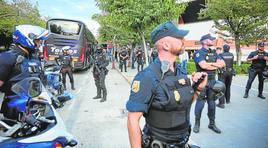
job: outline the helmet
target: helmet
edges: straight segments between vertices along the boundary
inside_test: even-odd
[[[265,43],[264,42],[260,42],[256,45],[258,45],[258,47],[264,47],[265,45]]]
[[[226,87],[224,83],[220,81],[216,80],[216,81],[213,87],[212,86],[212,90],[216,93],[222,93],[220,92],[224,93],[226,89]]]
[[[67,51],[71,49],[71,47],[69,46],[64,46],[63,48],[62,46],[62,51]]]
[[[224,47],[223,48],[224,52],[229,52],[230,48],[230,46],[226,44],[222,46]]]
[[[43,28],[38,26],[26,25],[18,25],[20,26],[16,26],[15,31],[13,33],[13,42],[19,44],[24,47],[29,49],[34,50],[36,47],[34,40],[47,40],[49,33],[49,31]]]

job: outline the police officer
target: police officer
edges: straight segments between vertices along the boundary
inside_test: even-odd
[[[258,88],[258,97],[262,99],[266,99],[265,98],[262,93],[263,91],[264,80],[262,72],[265,71],[266,65],[266,61],[268,61],[268,53],[264,51],[265,42],[261,42],[259,43],[258,44],[258,50],[251,52],[247,58],[247,60],[252,62],[252,63],[249,69],[249,78],[247,82],[245,93],[243,97],[246,98],[248,98],[248,94],[252,84],[257,74],[258,76],[259,83]]]
[[[67,73],[71,84],[71,89],[74,90],[75,90],[74,83],[74,81],[72,69],[73,65],[72,67],[72,57],[69,53],[69,50],[72,48],[69,46],[64,46],[62,49],[63,54],[61,55],[60,55],[58,59],[60,60],[61,66],[62,80],[65,91],[66,89],[66,75]]]
[[[136,57],[138,65],[137,68],[138,72],[141,70],[143,70],[144,60],[144,53],[141,48],[142,47],[139,47],[136,52]]]
[[[226,89],[225,94],[224,96],[226,97],[221,97],[219,100],[219,104],[217,104],[218,107],[223,108],[225,107],[225,98],[228,105],[230,102],[230,89],[232,81],[232,78],[234,74],[233,64],[234,58],[233,54],[229,52],[230,48],[230,46],[226,44],[224,45],[223,46],[223,50],[224,52],[219,55],[221,56],[224,61],[226,66],[225,67],[220,69],[219,72],[218,78],[221,82],[225,83]]]
[[[16,108],[10,108],[8,105],[11,100],[10,96],[16,95],[11,91],[11,87],[16,83],[28,77],[36,76],[37,77],[39,76],[40,68],[37,63],[34,62],[32,56],[41,45],[44,40],[46,40],[49,34],[49,31],[45,29],[38,26],[26,25],[18,25],[13,33],[13,46],[10,47],[9,51],[4,52],[0,54],[0,90],[5,94],[1,109],[1,113],[7,118],[17,120],[19,113]]]
[[[152,49],[151,58],[152,58],[152,62],[158,57],[158,53],[156,49]]]
[[[189,32],[185,30],[180,30],[171,22],[166,22],[156,27],[151,34],[151,39],[158,49],[159,57],[145,69],[136,75],[132,83],[131,93],[128,101],[126,107],[129,112],[128,115],[128,128],[130,143],[131,147],[138,147],[149,148],[153,147],[182,148],[186,145],[190,135],[190,109],[193,97],[198,91],[194,91],[191,86],[187,75],[182,74],[179,66],[175,64],[176,58],[181,53],[181,49],[184,43],[183,40],[184,36]],[[142,133],[139,126],[140,116],[144,116],[146,123]],[[195,83],[202,75],[202,73],[195,73],[192,78]],[[202,90],[206,83],[207,78],[206,75],[204,80],[197,88],[197,90]]]
[[[128,53],[126,47],[122,47],[124,48],[120,51],[119,55],[120,61],[120,68],[122,73],[123,69],[123,65],[124,67],[125,72],[127,72],[127,67],[126,63],[127,65],[127,60],[129,56],[128,57]]]
[[[99,101],[102,102],[106,101],[107,97],[107,92],[105,84],[105,77],[108,73],[108,69],[106,68],[109,64],[109,61],[105,54],[103,50],[100,46],[98,46],[96,51],[94,55],[94,60],[93,75],[95,82],[95,84],[97,88],[97,96],[93,97],[93,99],[98,99],[103,98]],[[101,92],[103,93],[103,97],[101,97]]]
[[[207,35],[202,36],[200,40],[201,44],[202,44],[202,48],[198,50],[194,53],[194,61],[196,65],[196,68],[198,72],[206,72],[208,75],[208,83],[206,87],[201,93],[198,98],[196,102],[195,111],[195,125],[193,129],[194,133],[198,133],[199,131],[201,114],[204,107],[206,100],[208,104],[208,116],[210,121],[208,127],[212,130],[217,133],[221,133],[221,130],[216,126],[215,121],[215,114],[216,106],[215,101],[216,97],[215,94],[212,89],[216,81],[215,78],[216,70],[225,66],[225,64],[223,60],[217,55],[216,51],[211,49],[210,47],[213,46],[213,40],[215,40],[216,39],[209,34],[205,34]]]

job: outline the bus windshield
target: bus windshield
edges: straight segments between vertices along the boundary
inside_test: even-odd
[[[79,35],[79,34],[81,30],[81,24],[77,22],[70,21],[56,20],[51,20],[49,23],[49,28],[51,32],[57,34],[64,35],[68,36]]]

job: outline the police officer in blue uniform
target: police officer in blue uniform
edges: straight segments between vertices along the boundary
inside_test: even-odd
[[[258,44],[258,50],[251,52],[247,58],[247,61],[251,61],[252,63],[250,67],[248,72],[249,74],[249,78],[247,82],[245,93],[243,97],[246,98],[248,98],[248,94],[252,84],[257,74],[258,76],[259,83],[258,88],[258,97],[262,99],[266,99],[265,98],[262,93],[263,91],[264,80],[263,76],[263,72],[264,72],[266,67],[266,63],[268,60],[268,53],[264,51],[265,42],[261,42],[259,43]]]
[[[220,56],[224,61],[226,66],[223,68],[219,69],[219,73],[218,77],[219,81],[223,82],[225,84],[226,88],[225,94],[224,96],[226,97],[221,97],[219,100],[219,104],[217,104],[218,107],[223,108],[225,107],[225,99],[227,104],[231,103],[230,102],[230,89],[232,81],[232,78],[235,73],[235,72],[233,68],[234,55],[230,52],[229,53],[230,47],[230,46],[226,44],[223,47],[223,53],[220,54]]]
[[[15,94],[11,91],[11,87],[16,83],[28,77],[34,76],[38,78],[40,70],[37,62],[33,62],[37,60],[32,56],[41,45],[44,39],[45,41],[50,33],[45,29],[38,26],[26,25],[18,25],[13,33],[13,41],[14,45],[6,52],[0,54],[0,90],[5,94],[1,109],[1,113],[6,117],[12,119],[17,119],[18,115],[18,112],[16,108],[12,108],[8,107],[8,103],[13,99],[9,98]]]
[[[128,51],[127,51],[126,47],[122,47],[124,48],[120,51],[119,55],[120,61],[120,65],[119,66],[122,73],[123,69],[123,65],[124,67],[125,72],[127,72],[127,61],[129,57],[128,55]]]
[[[63,53],[64,54],[60,55],[58,59],[60,60],[61,66],[62,80],[65,91],[66,89],[66,75],[67,73],[71,84],[71,89],[74,90],[75,90],[74,83],[74,81],[72,69],[73,68],[72,61],[72,57],[69,53],[69,50],[72,48],[69,46],[64,46],[62,49]]]
[[[183,37],[187,35],[188,31],[179,29],[171,22],[166,22],[156,27],[151,33],[151,39],[157,48],[159,57],[145,69],[137,74],[132,82],[131,93],[128,101],[126,107],[129,112],[128,115],[128,128],[130,143],[131,147],[139,148],[137,147],[150,148],[154,147],[177,148],[184,148],[187,144],[190,134],[190,108],[193,101],[193,96],[197,97],[198,92],[202,90],[205,86],[207,81],[207,77],[206,73],[196,73],[192,75],[193,82],[196,82],[201,79],[202,75],[204,75],[204,80],[202,80],[200,85],[196,85],[195,90],[191,87],[190,81],[186,74],[182,73],[180,66],[175,63],[178,55],[182,53],[182,48],[184,45]],[[146,123],[142,132],[139,126],[140,117],[144,115]]]
[[[221,130],[216,126],[215,121],[215,115],[216,105],[215,103],[216,95],[213,91],[212,88],[216,82],[215,78],[216,70],[225,66],[225,63],[216,52],[209,47],[213,46],[213,40],[215,40],[216,39],[209,34],[205,34],[207,35],[202,36],[200,40],[201,44],[202,44],[202,48],[198,50],[194,53],[194,61],[196,65],[196,68],[198,72],[206,72],[208,75],[208,83],[205,89],[203,89],[196,102],[195,111],[195,125],[193,129],[194,133],[198,133],[199,131],[201,114],[204,107],[206,101],[208,104],[208,112],[209,122],[210,120],[208,127],[212,130],[217,133],[221,133]]]
[[[139,47],[136,52],[136,57],[138,66],[137,67],[138,72],[142,70],[143,70],[144,60],[145,62],[144,58],[145,60],[144,53],[141,48],[142,47]]]

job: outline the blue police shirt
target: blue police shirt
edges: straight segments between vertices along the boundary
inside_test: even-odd
[[[197,50],[194,54],[193,58],[195,63],[199,65],[199,62],[204,61],[206,61],[206,54],[210,51],[208,50],[207,49],[202,47],[201,49]],[[216,59],[218,60],[219,59],[223,59],[217,54],[215,55],[217,55]],[[212,75],[210,73],[207,74]]]
[[[142,112],[147,113],[149,108],[149,103],[154,90],[156,94],[156,95],[154,99],[154,102],[161,102],[163,103],[168,101],[168,99],[164,91],[164,90],[159,87],[156,87],[158,83],[158,79],[157,75],[153,70],[152,64],[154,64],[160,69],[161,65],[161,61],[157,57],[154,62],[151,64],[145,69],[137,74],[134,79],[132,83],[130,96],[128,101],[126,105],[127,110],[130,112]],[[182,70],[179,64],[177,65],[176,66],[176,75],[178,76],[182,75],[187,78],[187,76]],[[165,76],[171,75],[175,75],[175,73],[169,70],[169,71],[165,73]]]
[[[9,71],[11,71],[16,61],[16,57],[15,55],[8,52],[4,52],[0,54],[0,80],[5,82],[8,78],[10,73],[12,73]]]

